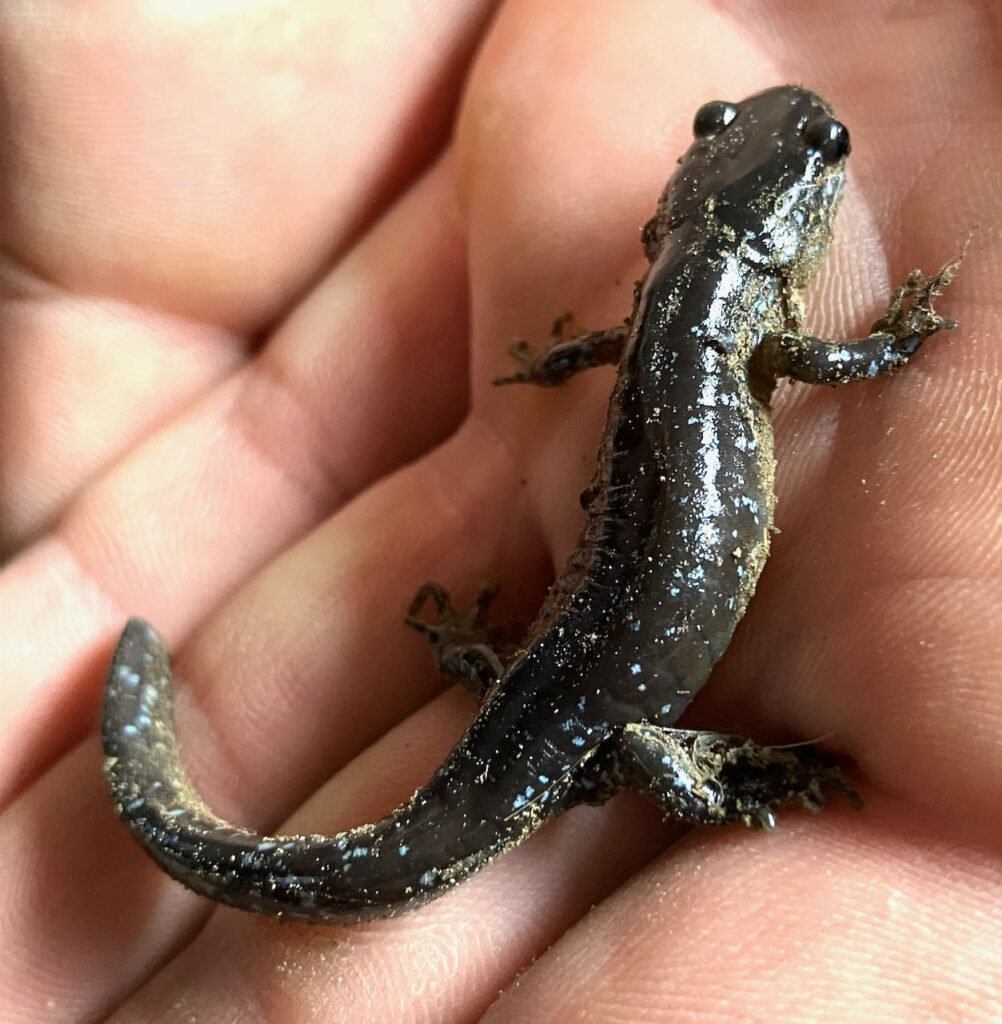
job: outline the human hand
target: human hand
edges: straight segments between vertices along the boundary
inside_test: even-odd
[[[0,724],[2,1004],[16,1019],[462,1021],[857,1019],[984,1019],[998,994],[1000,681],[996,379],[992,293],[998,199],[986,185],[998,158],[989,70],[998,56],[974,17],[929,6],[893,23],[861,5],[857,15],[646,4],[539,4],[508,3],[483,39],[452,144],[445,140],[487,5],[366,14],[297,8],[145,10],[14,7],[0,13],[10,154],[4,171],[3,536],[16,555],[0,576],[4,703]],[[776,399],[781,535],[745,624],[695,712],[714,727],[832,738],[859,763],[866,810],[783,816],[776,835],[696,831],[656,857],[669,835],[646,804],[628,799],[572,813],[441,901],[397,920],[337,930],[290,926],[210,907],[155,871],[112,815],[92,726],[111,644],[127,613],[147,615],[175,645],[181,742],[194,780],[220,814],[253,826],[330,831],[381,815],[430,775],[473,712],[464,695],[438,691],[426,649],[399,624],[413,590],[429,577],[467,594],[496,573],[513,615],[530,616],[552,567],[572,548],[611,377],[602,370],[556,391],[490,390],[512,337],[542,338],[554,315],[570,307],[589,328],[620,321],[644,261],[637,236],[703,102],[800,79],[829,99],[853,134],[850,182],[831,259],[810,308],[822,334],[857,334],[912,265],[931,271],[953,256],[977,222],[966,263],[940,305],[961,324],[892,380],[826,391],[786,390]]]

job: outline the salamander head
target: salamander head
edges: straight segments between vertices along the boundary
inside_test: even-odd
[[[844,163],[850,149],[848,132],[821,98],[801,86],[783,86],[764,91],[735,104],[716,101],[702,105],[694,120],[695,139],[666,189],[659,212],[659,234],[689,223],[704,232],[731,236],[749,261],[784,272],[797,285],[805,283],[819,263],[832,237],[832,226],[844,181]]]

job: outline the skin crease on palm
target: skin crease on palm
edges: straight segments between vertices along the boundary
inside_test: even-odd
[[[1000,13],[991,3],[675,3],[664,0],[477,3],[11,3],[0,6],[0,451],[0,698],[0,1002],[5,1022],[538,1022],[986,1021],[1002,1006],[1002,523],[999,313]],[[210,906],[155,870],[112,815],[95,729],[102,674],[124,616],[140,613],[160,626],[176,651],[179,732],[195,783],[223,816],[260,828],[330,831],[381,815],[425,780],[473,714],[465,695],[442,691],[427,650],[399,621],[416,586],[433,577],[466,599],[492,574],[502,581],[500,616],[528,620],[574,542],[612,374],[597,370],[557,391],[489,388],[512,337],[543,343],[552,317],[568,309],[588,328],[619,322],[644,264],[638,234],[687,140],[697,106],[800,80],[828,99],[853,136],[849,183],[828,264],[807,298],[814,333],[857,337],[913,265],[934,272],[970,239],[964,266],[939,307],[961,323],[892,378],[837,390],[782,387],[776,405],[780,537],[737,640],[687,721],[772,739],[822,737],[856,762],[865,809],[783,814],[776,834],[672,830],[638,798],[573,812],[457,890],[413,915],[353,928],[294,926]]]

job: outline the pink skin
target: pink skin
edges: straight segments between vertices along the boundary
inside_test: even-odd
[[[488,29],[489,4],[388,5],[381,25],[367,5],[280,4],[254,14],[234,5],[105,3],[2,6],[0,13],[0,239],[0,542],[9,561],[0,573],[0,1004],[11,1021],[439,1021],[984,1020],[999,1006],[1002,971],[1002,713],[999,274],[998,108],[999,16],[992,4],[835,5],[510,2]],[[811,303],[813,333],[852,336],[868,325],[908,269],[935,270],[971,238],[966,262],[940,309],[961,323],[895,377],[842,390],[781,388],[777,418],[781,536],[741,633],[689,721],[770,738],[828,736],[859,763],[865,810],[785,815],[776,835],[668,832],[638,799],[574,812],[443,900],[411,916],[357,928],[286,927],[200,902],[154,869],[112,816],[93,728],[103,668],[124,616],[138,612],[158,623],[178,653],[179,728],[195,782],[222,814],[258,827],[331,830],[379,815],[426,777],[472,714],[467,697],[440,691],[425,647],[399,624],[414,588],[432,576],[466,597],[490,574],[501,576],[505,615],[527,619],[575,539],[610,376],[599,370],[557,392],[488,388],[513,336],[542,341],[554,316],[570,308],[585,327],[618,321],[643,263],[638,234],[704,100],[737,97],[782,81],[802,81],[830,100],[852,134],[849,184],[830,261]]]

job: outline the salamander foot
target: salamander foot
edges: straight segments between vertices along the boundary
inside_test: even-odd
[[[771,828],[776,825],[775,809],[781,806],[800,805],[813,812],[821,810],[832,792],[843,795],[856,807],[862,802],[838,768],[827,763],[817,749],[808,745],[792,747],[762,746],[748,739],[712,732],[670,729],[647,724],[627,725],[618,745],[624,784],[648,794],[671,816],[696,824],[742,823],[750,827]]]
[[[508,627],[488,625],[488,609],[498,591],[497,583],[491,582],[481,588],[472,607],[462,613],[455,609],[447,592],[439,584],[428,582],[419,589],[409,607],[405,623],[426,638],[432,645],[438,669],[445,678],[462,686],[478,700],[482,700],[489,689],[503,673],[504,667],[499,651],[506,652]],[[430,599],[437,610],[437,622],[433,623],[417,616]]]

